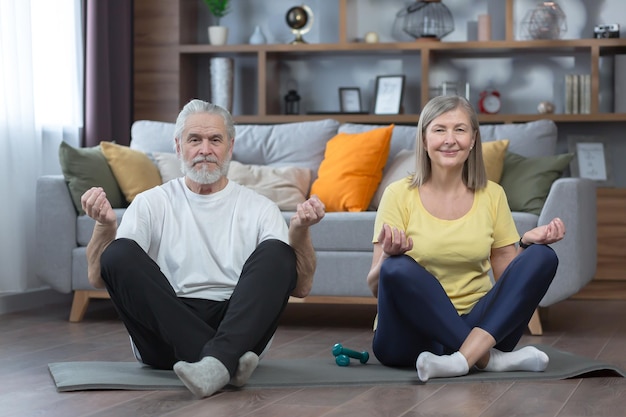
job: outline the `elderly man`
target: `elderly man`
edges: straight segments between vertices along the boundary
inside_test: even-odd
[[[175,146],[184,176],[139,194],[128,207],[119,228],[112,208],[102,188],[92,188],[83,195],[81,201],[85,212],[97,222],[87,249],[89,280],[96,288],[106,287],[129,333],[136,357],[145,364],[161,369],[173,369],[186,386],[198,397],[210,396],[228,384],[243,386],[258,364],[259,357],[272,337],[290,295],[303,298],[310,292],[316,263],[308,228],[323,219],[325,208],[315,196],[301,204],[287,226],[278,207],[272,201],[228,179],[227,174],[235,140],[235,131],[231,115],[221,107],[199,100],[192,100],[180,111],[175,128]]]

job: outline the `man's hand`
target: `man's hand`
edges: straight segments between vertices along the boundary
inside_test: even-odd
[[[290,225],[294,227],[309,227],[321,221],[325,214],[325,206],[317,196],[313,195],[306,201],[297,205],[297,210],[290,220]]]
[[[93,187],[86,191],[81,197],[81,206],[87,215],[101,224],[108,225],[116,223],[117,219],[110,203],[107,198],[103,188],[99,187]]]

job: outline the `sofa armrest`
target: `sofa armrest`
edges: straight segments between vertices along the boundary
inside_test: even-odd
[[[545,307],[567,298],[576,293],[592,279],[596,271],[597,257],[597,226],[596,183],[589,179],[579,178],[561,178],[554,182],[538,220],[538,225],[548,224],[555,217],[561,218],[565,222],[566,232],[563,240],[552,245],[559,259],[559,265],[553,282],[539,305]]]
[[[77,247],[76,234],[76,223],[77,213],[63,175],[47,175],[38,177],[36,191],[36,255],[35,259],[37,277],[57,291],[67,293],[72,290],[72,250]]]

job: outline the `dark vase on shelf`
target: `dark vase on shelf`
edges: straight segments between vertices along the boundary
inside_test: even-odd
[[[300,114],[299,104],[301,98],[299,94],[298,94],[296,90],[289,90],[288,94],[284,97],[285,103],[285,114],[290,115],[296,115]]]

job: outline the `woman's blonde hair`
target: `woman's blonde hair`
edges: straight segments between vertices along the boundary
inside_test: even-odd
[[[482,153],[481,139],[477,115],[471,104],[464,97],[456,96],[439,96],[430,100],[422,110],[417,127],[416,150],[416,170],[411,179],[410,184],[411,188],[419,187],[430,179],[432,172],[431,161],[425,148],[425,140],[426,130],[433,120],[445,113],[459,108],[468,115],[475,142],[463,167],[462,178],[465,185],[472,190],[483,189],[487,184],[487,178]]]

